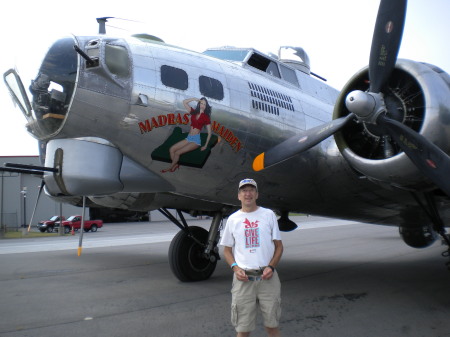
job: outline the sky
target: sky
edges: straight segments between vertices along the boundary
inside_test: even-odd
[[[199,52],[211,47],[227,46],[252,47],[264,53],[277,53],[280,46],[302,46],[308,54],[311,64],[311,71],[327,79],[327,83],[339,90],[356,72],[368,64],[372,35],[380,0],[277,0],[229,0],[221,7],[209,0],[180,0],[150,1],[134,0],[111,2],[79,0],[70,2],[57,0],[15,0],[0,2],[0,74],[11,68],[17,68],[26,88],[35,76],[46,51],[56,39],[67,34],[83,35],[95,35],[98,31],[97,17],[116,17],[107,23],[107,34],[128,35],[136,33],[148,33],[159,37],[168,43]],[[450,73],[450,49],[448,38],[450,31],[450,0],[409,0],[405,27],[399,57],[431,63]],[[0,83],[0,156],[38,155],[37,141],[25,131],[25,117],[14,106],[2,79]]]

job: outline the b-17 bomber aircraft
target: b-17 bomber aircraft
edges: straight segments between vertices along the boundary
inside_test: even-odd
[[[311,72],[308,57],[303,48],[286,46],[280,48],[278,56],[264,54],[251,48],[216,47],[199,53],[173,46],[154,36],[142,34],[127,38],[110,36],[105,31],[106,18],[99,18],[99,34],[91,36],[69,36],[58,40],[50,47],[34,80],[24,84],[14,69],[6,71],[4,79],[16,104],[25,116],[29,133],[39,141],[42,167],[8,164],[2,169],[41,175],[45,192],[53,198],[67,203],[142,211],[159,210],[180,228],[169,248],[170,265],[175,276],[182,281],[206,280],[214,271],[219,257],[217,245],[222,219],[238,208],[237,182],[248,177],[256,179],[260,191],[259,204],[278,212],[280,230],[291,231],[297,226],[288,216],[291,211],[357,221],[379,225],[397,226],[404,243],[416,248],[423,248],[432,244],[440,235],[447,248],[442,256],[449,256],[450,239],[446,232],[450,219],[450,76],[435,65],[397,58],[406,14],[406,0],[381,0],[376,22],[368,66],[356,73],[340,92],[329,86],[318,76]],[[212,216],[210,230],[188,225],[182,213]]]

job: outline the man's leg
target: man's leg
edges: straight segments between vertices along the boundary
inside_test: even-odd
[[[237,335],[237,337],[248,337],[250,336],[250,332],[238,332]]]
[[[277,273],[276,271],[271,279],[267,280],[260,281],[260,287],[258,293],[259,304],[263,317],[265,329],[269,337],[280,337],[279,324],[281,313],[281,284]]]
[[[233,275],[233,284],[231,292],[232,293],[231,314],[231,321],[236,330],[238,337],[248,337],[255,328],[257,307],[256,298],[255,283],[250,281],[244,282],[237,280],[236,275]]]
[[[268,337],[281,337],[280,332],[278,328],[271,328],[265,327],[265,329],[268,335]]]

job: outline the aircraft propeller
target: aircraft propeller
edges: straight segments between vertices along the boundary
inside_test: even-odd
[[[370,89],[366,92],[358,90],[351,92],[347,95],[345,103],[350,114],[320,126],[307,130],[303,134],[292,137],[256,157],[253,163],[253,170],[258,171],[277,164],[311,148],[338,131],[356,117],[359,122],[375,125],[394,140],[422,173],[450,196],[450,183],[447,178],[450,167],[450,158],[441,149],[421,135],[395,119],[396,111],[390,111],[386,105],[384,99],[383,89],[395,66],[401,41],[406,14],[406,0],[381,0],[377,16],[372,43],[369,64]]]
[[[406,14],[407,0],[382,0],[379,7],[372,42],[369,64],[370,92],[375,93],[379,93],[394,69],[400,47],[403,31]]]
[[[306,131],[300,135],[297,135],[290,138],[270,149],[266,152],[260,154],[253,160],[253,168],[256,172],[274,165],[291,158],[297,154],[307,150],[316,145],[342,128],[348,121],[353,119],[356,116],[352,113],[344,117],[334,120],[327,124],[321,125]]]

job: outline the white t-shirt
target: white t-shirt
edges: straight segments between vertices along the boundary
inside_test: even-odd
[[[232,247],[235,260],[239,267],[243,269],[258,269],[269,264],[274,255],[275,247],[273,240],[281,240],[281,237],[275,213],[271,210],[259,206],[256,211],[247,213],[240,210],[232,214],[228,219],[220,241],[220,245]]]

